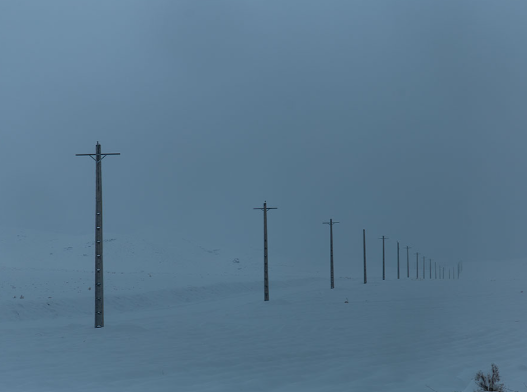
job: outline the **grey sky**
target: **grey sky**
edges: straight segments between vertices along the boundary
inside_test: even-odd
[[[0,131],[3,137],[2,204],[0,219],[3,225],[71,232],[91,232],[93,222],[94,162],[73,154],[93,152],[98,139],[106,152],[122,152],[121,157],[108,157],[103,164],[105,229],[116,233],[152,226],[220,246],[261,246],[261,213],[251,210],[267,200],[274,207],[269,220],[271,254],[288,262],[326,262],[328,250],[328,228],[321,223],[331,218],[343,222],[335,228],[336,257],[349,260],[362,258],[362,228],[367,228],[369,253],[373,259],[380,254],[380,235],[390,236],[390,253],[397,239],[439,262],[524,256],[527,187],[523,178],[526,165],[527,82],[526,3],[518,1],[282,1],[56,1],[0,1]]]

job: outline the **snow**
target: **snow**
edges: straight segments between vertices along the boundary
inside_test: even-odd
[[[401,280],[397,280],[390,260],[386,282],[380,279],[381,260],[369,259],[369,282],[365,285],[335,256],[336,288],[329,290],[329,259],[314,263],[273,259],[270,251],[270,302],[263,302],[263,265],[261,249],[227,250],[174,235],[151,232],[133,236],[105,235],[105,328],[93,329],[93,237],[3,229],[0,242],[3,255],[0,265],[0,344],[2,348],[0,391],[23,391],[289,391],[474,391],[473,377],[478,370],[489,371],[491,363],[498,364],[505,386],[515,391],[527,391],[527,361],[526,262],[522,260],[466,263],[460,280],[414,280],[415,265],[411,264],[411,279],[406,279],[406,263],[401,264]],[[358,249],[357,268],[363,263]]]

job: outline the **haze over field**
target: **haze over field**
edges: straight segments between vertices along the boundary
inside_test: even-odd
[[[523,257],[526,187],[523,178],[526,112],[522,108],[527,96],[525,2],[464,1],[310,1],[300,0],[254,2],[238,1],[95,1],[75,3],[63,0],[0,3],[0,129],[4,138],[4,159],[10,167],[0,173],[4,188],[0,221],[7,226],[80,233],[91,232],[93,208],[93,162],[74,153],[92,153],[97,139],[105,151],[123,153],[104,161],[103,172],[107,229],[131,233],[139,227],[151,226],[214,242],[260,244],[261,217],[251,209],[266,201],[279,208],[269,221],[275,255],[317,263],[327,255],[327,228],[320,224],[331,217],[342,222],[335,232],[341,257],[360,258],[362,228],[374,238],[386,234],[393,253],[396,239],[441,262]]]

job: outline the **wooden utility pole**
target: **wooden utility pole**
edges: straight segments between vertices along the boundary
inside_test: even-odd
[[[268,250],[267,227],[267,211],[273,209],[278,209],[276,208],[267,207],[266,201],[264,201],[263,208],[252,208],[254,209],[263,210],[264,220],[264,301],[269,301],[269,289],[268,268]]]
[[[412,247],[406,246],[407,252],[407,277],[408,279],[410,275],[409,270],[409,249]]]
[[[397,241],[397,278],[400,279],[400,248],[399,241]]]
[[[368,283],[367,282],[367,278],[366,261],[366,242],[365,229],[363,229],[363,250],[364,268],[364,284]]]
[[[104,302],[103,267],[103,220],[102,197],[102,174],[101,161],[108,155],[120,155],[120,153],[101,153],[101,146],[98,141],[97,141],[95,154],[76,154],[76,156],[90,156],[96,162],[96,197],[95,220],[95,305],[95,328],[100,328],[104,327]]]
[[[416,252],[416,277],[418,280],[419,276],[419,270],[418,266],[419,258],[419,252]]]
[[[334,271],[333,250],[333,237],[332,228],[333,224],[341,223],[339,222],[333,222],[331,218],[329,222],[323,222],[323,224],[328,224],[330,228],[330,277],[331,289],[334,289]]]
[[[383,270],[383,280],[385,280],[385,240],[388,239],[387,237],[383,236],[378,239],[382,239],[382,252]]]

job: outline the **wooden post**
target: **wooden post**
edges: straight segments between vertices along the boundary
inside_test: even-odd
[[[76,154],[76,156],[89,156],[96,161],[96,192],[95,225],[95,305],[95,328],[100,328],[104,327],[104,292],[103,259],[103,219],[102,196],[102,168],[101,161],[108,155],[120,155],[120,153],[101,153],[101,146],[98,141],[97,141],[95,154]]]
[[[269,301],[269,288],[268,267],[268,250],[267,227],[267,211],[273,209],[278,209],[276,208],[267,207],[266,201],[264,201],[263,208],[252,208],[255,209],[263,210],[264,216],[264,301]]]
[[[331,218],[329,222],[323,222],[323,224],[329,224],[330,228],[330,285],[331,289],[334,289],[334,270],[333,249],[333,239],[332,228],[333,224],[340,223],[338,222],[333,222]]]
[[[364,268],[364,284],[368,283],[367,282],[367,278],[366,261],[366,242],[365,229],[363,229],[363,250]]]

